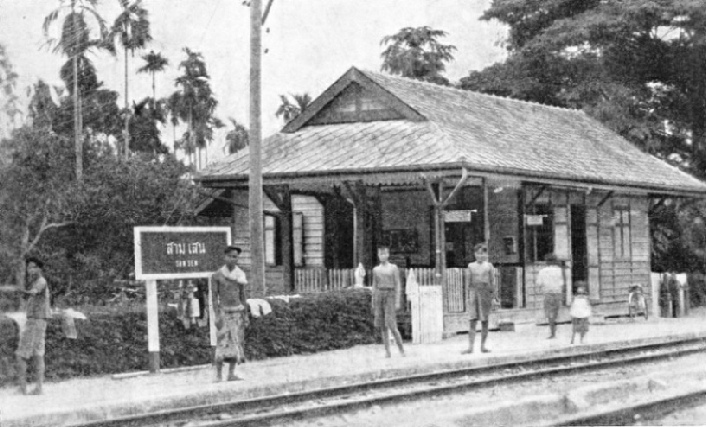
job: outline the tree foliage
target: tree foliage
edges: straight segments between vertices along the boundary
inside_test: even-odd
[[[281,103],[276,112],[276,117],[282,117],[282,118],[286,124],[298,116],[305,109],[311,104],[312,100],[311,96],[307,93],[295,94],[288,96],[284,95],[280,95]],[[291,103],[290,97],[295,101]]]
[[[700,175],[704,174],[702,150],[706,128],[706,48],[704,17],[706,3],[702,0],[669,1],[665,0],[541,0],[535,1],[495,0],[481,19],[496,19],[510,27],[507,45],[510,56],[506,62],[469,75],[461,81],[461,87],[564,107],[581,108],[646,151],[667,159],[685,160],[679,163]]]
[[[510,26],[506,45],[509,55],[507,61],[470,74],[461,80],[460,87],[558,106],[582,109],[642,149],[701,177],[706,176],[704,148],[706,132],[706,0],[494,0],[481,19],[493,19]],[[704,240],[697,244],[693,236],[703,235],[704,225],[703,217],[704,207],[697,203],[675,202],[654,207],[651,211],[653,265],[656,270],[689,271],[705,268]]]
[[[231,154],[235,153],[249,145],[249,132],[243,125],[233,118],[229,118],[232,128],[226,135],[226,154]]]
[[[211,88],[205,62],[201,53],[192,51],[188,48],[183,48],[187,58],[180,63],[179,68],[183,70],[183,74],[175,79],[175,84],[178,89],[168,98],[167,105],[174,119],[187,125],[187,130],[178,142],[179,146],[185,150],[187,154],[192,155],[199,149],[206,147],[209,142],[213,140],[213,129],[223,127],[223,123],[214,115],[218,103]]]
[[[393,35],[387,36],[382,39],[380,44],[387,46],[381,55],[383,59],[382,70],[401,76],[448,85],[450,81],[441,75],[445,70],[445,64],[454,59],[453,53],[456,49],[455,45],[443,45],[437,40],[444,37],[448,34],[441,30],[436,30],[426,26],[414,28],[405,27]]]

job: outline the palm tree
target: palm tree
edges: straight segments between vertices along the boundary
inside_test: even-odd
[[[6,115],[9,121],[6,131],[10,131],[15,126],[15,116],[22,115],[22,111],[17,104],[18,98],[15,92],[18,75],[13,69],[13,66],[8,57],[4,46],[0,44],[0,91],[3,101],[0,101],[0,111]],[[0,119],[0,139],[4,138],[2,126],[2,122]]]
[[[168,64],[168,60],[159,53],[155,53],[154,51],[150,51],[150,53],[141,57],[146,62],[142,67],[138,69],[138,73],[150,73],[152,77],[152,81],[153,99],[156,100],[156,91],[155,76],[157,72],[161,72],[165,69]]]
[[[445,70],[445,63],[454,59],[452,52],[456,50],[456,46],[439,44],[438,39],[446,36],[447,32],[433,29],[427,26],[414,28],[410,27],[403,28],[394,35],[384,37],[381,41],[380,45],[389,45],[382,53],[383,62],[381,69],[397,75],[439,83],[448,84],[448,80],[440,74]]]
[[[105,47],[104,42],[108,32],[105,22],[96,9],[98,0],[59,0],[60,5],[46,16],[43,25],[44,34],[47,39],[47,45],[51,47],[53,52],[60,52],[67,56],[71,62],[70,73],[68,63],[63,66],[62,78],[71,78],[73,85],[66,85],[73,97],[74,111],[74,124],[76,163],[76,175],[77,181],[82,182],[83,168],[83,138],[81,104],[81,99],[79,91],[79,74],[83,75],[85,70],[91,65],[85,54],[91,47]],[[63,21],[58,38],[52,38],[49,33],[53,23],[58,21],[63,14]],[[91,16],[100,33],[96,39],[91,37],[91,28],[86,20],[86,16]]]
[[[235,153],[249,145],[249,131],[241,124],[233,118],[228,118],[233,128],[226,135],[225,140],[226,138],[225,153],[227,154],[231,154]]]
[[[142,7],[142,0],[136,0],[132,3],[128,0],[118,0],[122,8],[122,12],[118,16],[114,22],[109,36],[111,41],[118,39],[124,51],[125,83],[125,111],[124,148],[123,146],[125,159],[129,154],[129,143],[130,139],[129,130],[130,116],[129,107],[128,90],[129,86],[128,79],[128,53],[134,54],[136,50],[144,48],[148,42],[152,39],[150,32],[150,26],[148,18],[148,11]]]
[[[180,88],[170,96],[167,103],[173,117],[187,124],[187,132],[183,135],[180,145],[192,159],[190,164],[195,165],[198,170],[201,166],[201,151],[213,138],[213,129],[223,127],[223,123],[214,116],[215,109],[218,103],[211,89],[205,63],[201,54],[184,47],[187,58],[179,64],[179,68],[184,70],[184,74],[178,77],[175,81],[176,86]],[[196,155],[198,149],[198,163],[193,160],[192,156]]]
[[[298,116],[312,101],[312,97],[307,93],[299,95],[289,95],[293,98],[295,103],[292,103],[288,97],[284,95],[280,95],[282,103],[278,108],[276,112],[277,117],[281,116],[286,124]]]

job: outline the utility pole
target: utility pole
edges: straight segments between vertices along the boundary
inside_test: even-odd
[[[261,0],[251,0],[250,5],[251,38],[250,43],[250,111],[249,157],[250,161],[249,193],[250,239],[251,270],[250,274],[251,292],[253,296],[261,297],[265,296],[265,264],[264,260],[263,211],[263,190],[262,185],[261,142],[262,137],[261,124],[261,60],[262,52],[261,48],[262,24],[262,7]]]
[[[78,56],[79,48],[78,44],[77,25],[75,10],[76,0],[72,0],[71,4],[72,24],[76,46],[73,51],[72,66],[73,70],[74,120],[76,167],[76,176],[77,182],[81,183],[83,179],[83,149],[82,126],[82,121],[80,103],[80,98],[78,82]]]

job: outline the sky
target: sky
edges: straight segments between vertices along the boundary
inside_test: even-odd
[[[490,4],[490,0],[275,0],[263,34],[262,90],[263,136],[277,132],[284,124],[275,115],[282,94],[298,94],[307,92],[315,98],[352,66],[369,70],[380,70],[382,49],[380,40],[404,27],[429,26],[449,33],[441,42],[456,45],[455,60],[448,65],[446,75],[453,83],[474,70],[479,70],[504,59],[505,53],[500,44],[506,36],[506,29],[495,22],[479,21],[479,17]],[[151,78],[146,74],[134,75],[143,62],[139,56],[153,50],[160,53],[170,61],[169,67],[157,80],[157,97],[167,96],[175,90],[174,79],[179,74],[178,65],[185,57],[182,48],[186,47],[202,53],[207,65],[212,87],[219,102],[216,115],[224,121],[231,117],[248,126],[249,117],[249,9],[239,0],[143,0],[143,5],[149,10],[153,40],[147,48],[130,60],[130,100],[138,100],[151,95]],[[5,45],[16,71],[20,76],[19,86],[22,90],[40,78],[54,85],[62,85],[57,71],[67,59],[46,49],[42,25],[45,17],[60,4],[60,0],[0,0],[0,44]],[[124,77],[123,55],[113,56],[99,52],[92,59],[105,86],[120,93],[119,105],[123,105]],[[99,11],[106,20],[111,21],[119,14],[119,0],[99,0]]]

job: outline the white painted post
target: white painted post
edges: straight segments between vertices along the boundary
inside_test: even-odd
[[[211,346],[217,346],[217,332],[215,324],[215,315],[213,303],[212,283],[212,279],[210,276],[208,279],[208,310],[209,322],[210,340]]]
[[[152,373],[157,373],[160,369],[160,351],[159,334],[158,311],[157,280],[148,280],[146,283],[146,297],[147,311],[148,333],[149,371]]]
[[[656,318],[661,317],[660,296],[660,291],[662,276],[660,273],[650,273],[650,288],[652,304],[651,311],[650,315]]]

